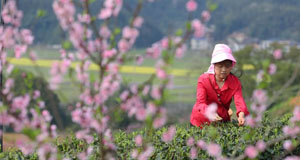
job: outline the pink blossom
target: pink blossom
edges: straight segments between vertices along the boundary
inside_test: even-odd
[[[271,76],[272,75],[276,73],[277,67],[276,65],[272,63],[272,64],[269,65],[268,72]]]
[[[261,152],[265,150],[266,146],[266,144],[263,140],[259,140],[256,144],[256,148],[259,149],[257,150]]]
[[[165,124],[167,119],[166,118],[165,116],[161,116],[163,117],[158,117],[154,119],[153,123],[153,127],[156,129],[161,127]]]
[[[251,127],[255,127],[256,123],[255,119],[250,115],[249,115],[245,118],[246,124],[247,125]]]
[[[57,137],[56,129],[57,129],[56,125],[51,125],[50,130],[51,128],[51,132],[53,137]]]
[[[106,25],[105,25],[101,27],[99,32],[100,36],[101,36],[106,39],[110,37],[111,33],[109,29]]]
[[[212,156],[213,157],[217,157],[221,156],[222,152],[221,147],[217,144],[213,143],[209,143],[211,144],[208,144],[207,149],[208,154]]]
[[[290,151],[294,148],[291,140],[288,140],[284,141],[284,142],[283,146],[285,150]]]
[[[177,48],[175,52],[176,59],[177,58],[182,58],[185,52],[187,47],[185,46],[187,45],[182,45],[182,46]]]
[[[150,102],[148,102],[147,105],[146,111],[147,115],[151,115],[152,116],[156,113],[157,109],[157,108],[154,103]]]
[[[114,16],[116,17],[119,13],[122,8],[123,2],[123,0],[115,0],[115,7],[113,13]]]
[[[105,50],[102,56],[104,58],[110,58],[114,56],[114,54],[115,56],[117,52],[115,48],[114,48],[110,50]]]
[[[245,150],[245,153],[248,157],[253,159],[254,158],[258,155],[258,150],[253,146],[252,145],[248,146]]]
[[[167,142],[165,143],[171,142],[176,133],[176,127],[174,126],[170,126],[168,130],[163,133],[162,137],[162,141]]]
[[[20,58],[22,55],[23,54],[26,52],[27,48],[27,46],[25,45],[16,45],[15,48],[15,56],[16,58]]]
[[[112,15],[113,14],[111,9],[109,8],[103,8],[102,10],[101,8],[100,14],[98,16],[99,19],[107,19],[111,17]]]
[[[257,81],[257,82],[261,82],[263,79],[264,75],[264,71],[262,70],[260,70],[257,75],[256,77]]]
[[[141,107],[142,108],[138,108],[136,114],[136,119],[140,121],[144,121],[146,119],[147,113],[146,115],[146,110],[145,109]]]
[[[114,0],[105,0],[104,2],[104,6],[107,8],[113,8],[114,6]]]
[[[126,26],[126,27],[123,28],[123,30],[122,34],[123,38],[128,39],[135,39],[139,34],[139,33],[137,29]]]
[[[29,56],[32,61],[36,61],[37,59],[36,53],[33,51],[32,50],[29,54]]]
[[[252,97],[255,103],[256,102],[259,104],[264,104],[266,103],[268,99],[267,92],[265,90],[259,89],[257,89],[253,91],[253,93]]]
[[[187,146],[191,146],[194,145],[194,139],[195,138],[191,137],[187,140]]]
[[[205,10],[203,11],[202,11],[201,15],[203,20],[206,22],[207,21],[211,18],[210,12],[206,10]]]
[[[205,28],[203,24],[202,24],[200,20],[196,19],[192,21],[192,27],[194,30],[194,36],[196,37],[200,37],[204,36],[205,32]]]
[[[192,147],[190,151],[190,158],[192,159],[196,159],[197,157],[197,153],[198,155],[197,149],[194,147]]]
[[[131,44],[125,39],[121,39],[118,43],[118,49],[119,49],[121,53],[125,53],[126,52],[131,48]]]
[[[284,126],[283,129],[284,134],[287,135],[288,135],[293,137],[299,133],[300,133],[300,128],[297,126],[292,127],[286,126]]]
[[[133,150],[132,150],[131,154],[131,158],[136,159],[138,155],[138,151],[135,149]]]
[[[196,10],[197,8],[197,2],[194,1],[196,0],[189,0],[186,4],[186,8],[188,12],[191,12]]]
[[[5,82],[5,87],[2,91],[2,93],[6,95],[6,93],[7,95],[12,87],[13,87],[14,83],[14,79],[10,78],[8,78]]]
[[[2,34],[1,39],[3,39],[3,46],[1,46],[5,48],[9,48],[13,47],[14,44],[15,46],[15,38],[13,37],[14,35],[14,29],[10,26],[6,27],[5,27],[3,35]],[[6,59],[3,57],[6,57],[6,54],[2,54],[1,57],[2,59]],[[3,26],[2,29],[3,31]],[[2,52],[5,53],[7,52]]]
[[[40,97],[40,91],[39,90],[35,90],[33,94],[33,99],[36,99]]]
[[[32,35],[31,31],[28,29],[22,29],[21,32],[22,39],[24,43],[28,45],[32,44],[32,43],[34,39],[34,37]]]
[[[57,151],[56,147],[52,146],[49,144],[44,144],[40,146],[39,147],[37,150],[37,152],[39,159],[43,160],[50,159],[48,160],[53,160],[57,159]]]
[[[293,117],[289,120],[291,120],[291,122],[295,122],[300,121],[300,106],[296,106],[294,109],[293,113]]]
[[[137,55],[139,56],[136,56],[136,63],[137,65],[141,65],[143,63],[144,59],[141,55]]]
[[[12,108],[23,110],[26,109],[26,108],[29,104],[30,100],[30,96],[27,94],[23,96],[21,96],[15,97],[13,100],[12,104]]]
[[[138,145],[138,147],[142,146],[143,141],[143,137],[141,135],[137,135],[135,138],[135,143],[137,147]]]
[[[81,139],[83,139],[87,141],[87,143],[90,143],[88,144],[92,143],[93,139],[93,136],[89,135],[88,132],[90,131],[86,130],[80,130],[82,131],[77,131],[76,134],[76,138]]]
[[[160,87],[156,86],[154,86],[152,87],[151,96],[155,99],[160,99],[161,98],[161,94]]]
[[[27,156],[28,155],[32,154],[34,151],[34,145],[30,143],[25,143],[21,141],[18,140],[17,143],[18,148],[22,151],[23,154]]]
[[[154,43],[151,48],[147,48],[146,51],[147,56],[149,56],[155,59],[156,59],[161,55],[162,49],[160,45],[161,44],[155,43]]]
[[[9,64],[6,71],[9,75],[11,73],[14,67],[12,64]]]
[[[300,157],[296,156],[289,156],[284,159],[285,160],[300,160]]]
[[[82,23],[90,23],[91,19],[90,15],[88,14],[78,14],[78,20]]]
[[[140,160],[148,160],[149,158],[152,154],[154,150],[154,147],[149,145],[150,146],[147,146],[145,150],[143,151],[145,152],[143,152],[139,155],[137,159]]]
[[[207,143],[206,145],[205,141],[201,140],[198,140],[197,143],[197,147],[199,147],[199,148],[204,150],[205,148],[206,150]]]
[[[48,111],[47,110],[43,110],[42,113],[43,118],[44,117],[47,122],[50,122],[52,118],[52,117]]]
[[[163,49],[167,49],[169,46],[169,41],[167,37],[163,38],[161,41],[161,45]]]
[[[137,94],[138,92],[138,85],[137,84],[133,84],[130,86],[130,90],[133,94]]]
[[[141,27],[144,21],[144,19],[140,16],[139,16],[135,18],[133,22],[133,26],[139,28]]]
[[[75,8],[74,4],[69,0],[65,1],[54,1],[53,5],[53,9],[55,13],[59,20],[61,27],[65,30],[69,28],[70,26],[74,21]]]
[[[207,107],[205,111],[205,115],[209,120],[214,121],[217,113],[216,114],[217,108],[217,104],[215,103],[213,103],[208,106]]]
[[[163,80],[167,78],[167,72],[166,74],[165,70],[162,69],[158,67],[156,69],[156,75],[159,79]]]
[[[254,103],[251,104],[251,109],[257,113],[260,114],[264,112],[267,108],[265,107],[268,107],[264,104]]]
[[[43,101],[39,101],[38,104],[38,105],[42,110],[45,106],[45,102]]]
[[[149,85],[145,85],[142,92],[144,96],[148,94],[150,89],[150,86]]]
[[[282,53],[281,49],[276,49],[273,53],[274,59],[276,59],[277,60],[282,58]]]
[[[129,94],[129,92],[130,91],[126,90],[122,92],[120,96],[121,100],[124,101],[128,98]]]
[[[14,25],[15,26],[19,27],[21,23],[21,19],[23,15],[21,11],[17,10],[16,3],[15,1],[8,1],[5,5],[2,11],[1,15],[4,22],[5,24],[10,23]]]

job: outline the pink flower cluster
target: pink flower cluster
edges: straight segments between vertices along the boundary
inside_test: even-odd
[[[21,20],[23,16],[23,13],[17,9],[16,4],[16,2],[11,0],[9,1],[5,4],[5,6],[2,11],[1,15],[4,22],[4,23],[8,24],[9,23],[15,26],[15,27],[19,27],[21,24]]]
[[[268,73],[271,75],[275,74],[277,70],[277,68],[276,64],[273,64],[273,63],[269,65],[268,69]]]
[[[37,150],[37,152],[39,159],[44,160],[56,160],[57,158],[57,149],[54,145],[48,144],[44,144],[40,146]]]
[[[125,53],[126,52],[132,47],[136,40],[139,35],[139,31],[136,28],[128,26],[125,26],[122,31],[122,38],[118,43],[118,47],[121,53]]]
[[[104,5],[104,6],[101,10],[98,16],[99,19],[107,19],[111,17],[111,16],[115,16],[116,17],[119,13],[122,8],[123,2],[123,0],[105,0]]]
[[[220,146],[218,144],[214,143],[207,143],[201,139],[196,142],[196,145],[194,139],[192,137],[187,140],[187,145],[190,146],[191,146],[190,154],[190,158],[193,159],[197,158],[197,154],[198,154],[197,148],[198,148],[205,151],[211,156],[217,159],[219,159],[226,160],[227,158],[222,156],[222,150]]]
[[[261,140],[257,142],[255,146],[251,145],[247,146],[245,150],[245,152],[246,156],[252,159],[258,156],[259,153],[264,151],[266,147],[266,143],[263,141]]]
[[[253,115],[248,115],[246,118],[246,125],[248,125],[252,127],[254,127],[262,121],[262,117],[263,113],[267,108],[267,104],[266,104],[268,100],[267,92],[265,90],[259,89],[255,89],[252,96],[252,100],[251,109],[256,113],[256,117],[251,116]]]
[[[53,9],[58,19],[59,19],[60,25],[64,30],[67,30],[74,21],[75,9],[75,7],[72,1],[70,0],[55,0],[53,4]]]
[[[165,124],[167,120],[166,109],[164,108],[160,108],[158,111],[158,115],[156,117],[153,122],[153,127],[156,129],[162,127],[164,124],[165,126]]]
[[[300,106],[296,106],[294,109],[293,113],[293,117],[291,117],[290,121],[293,123],[299,122],[300,120]]]
[[[274,59],[278,60],[282,58],[282,50],[280,49],[276,49],[273,53]]]
[[[159,79],[164,80],[168,77],[168,76],[164,68],[166,68],[166,64],[162,61],[158,61],[156,65],[156,75]]]
[[[58,85],[63,81],[63,76],[67,71],[71,64],[71,61],[67,59],[65,59],[61,62],[56,61],[54,62],[53,62],[50,72],[51,77],[49,86],[51,90],[52,89],[54,90],[57,89],[58,89]]]
[[[186,4],[186,8],[188,12],[192,12],[196,10],[197,8],[197,2],[194,0],[189,0]]]
[[[202,11],[201,15],[204,22],[206,22],[210,20],[211,16],[209,11],[205,10],[203,11]]]
[[[138,150],[134,149],[131,153],[131,158],[141,160],[148,160],[153,153],[155,149],[152,145],[147,145],[145,149],[145,150],[140,153],[139,152]]]
[[[192,27],[194,31],[194,36],[199,38],[204,36],[205,32],[205,27],[200,20],[196,19],[195,18],[192,22]]]
[[[175,136],[176,132],[176,127],[174,126],[170,126],[169,129],[162,134],[162,141],[166,142],[167,143],[172,141],[174,136]]]

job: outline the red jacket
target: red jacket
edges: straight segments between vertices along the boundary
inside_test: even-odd
[[[223,118],[223,121],[230,121],[230,117],[228,113],[229,108],[233,97],[234,99],[237,112],[236,113],[238,117],[239,112],[244,112],[246,117],[249,113],[242,95],[242,89],[241,84],[238,78],[232,74],[228,75],[222,88],[220,89],[217,84],[214,75],[205,73],[198,78],[197,94],[196,101],[194,105],[190,118],[190,123],[195,126],[199,126],[206,122],[210,122],[208,118],[204,115],[206,109],[209,104],[213,103],[217,103],[218,106],[217,111],[218,115]],[[217,94],[219,94],[220,98],[219,101]]]

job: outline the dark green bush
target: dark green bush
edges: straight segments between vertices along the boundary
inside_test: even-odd
[[[14,86],[12,90],[15,96],[19,96],[23,95],[27,93],[32,94],[35,90],[39,90],[40,92],[40,99],[45,102],[45,106],[48,111],[53,115],[53,123],[54,123],[61,129],[69,123],[71,122],[70,116],[68,116],[66,110],[62,107],[60,105],[60,100],[55,92],[54,92],[48,88],[48,83],[44,78],[36,76],[32,73],[18,68],[15,68],[12,72],[10,76],[10,78],[14,78]],[[31,107],[35,106],[34,105],[31,100],[30,107]]]

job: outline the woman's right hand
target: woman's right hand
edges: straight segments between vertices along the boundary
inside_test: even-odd
[[[212,121],[218,121],[222,120],[222,116],[221,118],[216,112],[214,118]]]

